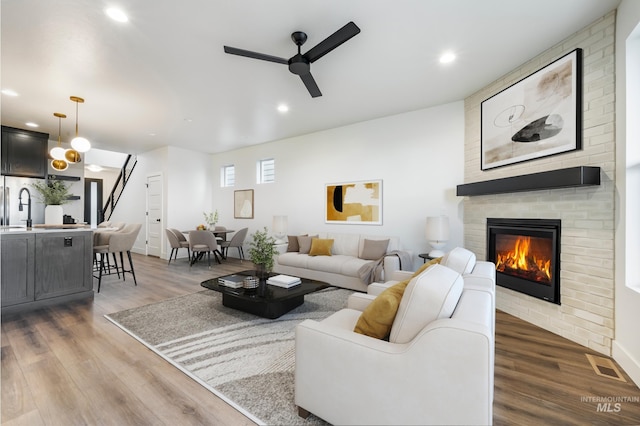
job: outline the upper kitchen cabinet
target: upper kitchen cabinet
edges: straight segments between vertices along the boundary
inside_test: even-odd
[[[47,162],[48,134],[4,126],[2,126],[1,147],[1,174],[8,176],[28,177],[35,178],[46,178],[48,168]]]

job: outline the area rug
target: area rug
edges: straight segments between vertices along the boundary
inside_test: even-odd
[[[347,299],[352,292],[344,289],[328,288],[305,296],[304,304],[277,319],[270,320],[222,306],[221,293],[206,290],[156,303],[107,315],[105,317],[209,390],[229,403],[258,424],[279,425],[313,425],[326,423],[313,415],[305,420],[299,417],[294,402],[295,326],[305,319],[320,320],[345,307]]]

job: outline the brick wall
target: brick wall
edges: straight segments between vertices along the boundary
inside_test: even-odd
[[[609,356],[614,335],[614,200],[615,154],[614,148],[615,108],[614,42],[615,26],[615,10],[470,97],[465,100],[465,183],[475,182],[577,166],[601,166],[601,185],[597,187],[576,188],[469,197],[464,198],[464,234],[465,246],[476,253],[479,258],[486,258],[486,217],[539,218],[562,219],[561,262],[561,306],[556,305],[500,287],[497,292],[497,308]],[[480,167],[480,105],[482,101],[576,48],[583,48],[583,137],[581,150],[484,171]]]

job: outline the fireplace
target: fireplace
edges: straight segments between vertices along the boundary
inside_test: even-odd
[[[511,219],[487,218],[487,254],[488,260],[496,263],[496,284],[555,304],[560,304],[560,237],[561,225],[560,220],[548,219]]]

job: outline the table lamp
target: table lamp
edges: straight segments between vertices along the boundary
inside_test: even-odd
[[[447,216],[442,215],[442,216],[427,217],[426,222],[426,228],[425,232],[426,238],[433,249],[429,252],[429,256],[433,258],[441,257],[445,254],[442,250],[449,238],[449,220]]]
[[[275,244],[282,244],[287,243],[287,240],[285,239],[287,231],[288,219],[286,215],[275,215],[272,222],[273,232],[276,239]]]

